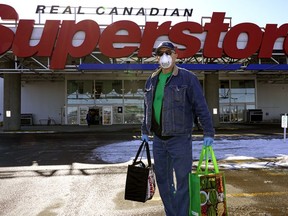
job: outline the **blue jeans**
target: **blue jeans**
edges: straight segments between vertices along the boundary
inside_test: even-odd
[[[192,169],[192,139],[191,135],[180,136],[176,136],[171,138],[167,140],[162,140],[154,135],[153,146],[153,152],[155,171],[157,183],[159,191],[162,201],[164,205],[165,212],[167,216],[189,216],[189,187],[188,176]],[[175,172],[176,181],[174,184],[174,178],[173,171]]]

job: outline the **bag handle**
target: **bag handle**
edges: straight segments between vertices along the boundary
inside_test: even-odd
[[[198,165],[197,167],[196,174],[205,174],[205,175],[209,174],[208,165],[209,161],[209,157],[211,158],[213,166],[214,166],[214,173],[219,173],[219,170],[215,154],[213,150],[212,146],[203,146],[200,155]],[[204,173],[203,170],[201,168],[202,163],[204,159],[205,157],[205,169]]]
[[[137,152],[134,160],[133,161],[133,165],[136,165],[137,164],[137,160],[139,156],[143,149],[144,152],[146,148],[147,159],[148,161],[148,167],[151,167],[151,158],[149,146],[148,142],[144,141],[143,141],[139,147],[138,151]],[[141,157],[142,159],[142,156]],[[141,159],[140,160],[141,162]]]

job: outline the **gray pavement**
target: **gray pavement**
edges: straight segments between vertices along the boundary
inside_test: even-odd
[[[90,127],[84,126],[22,126],[21,131],[7,132],[0,130],[0,215],[11,216],[28,215],[34,216],[63,215],[80,216],[84,215],[99,216],[122,215],[137,216],[143,215],[160,216],[164,215],[162,203],[158,191],[152,200],[145,203],[141,203],[124,200],[124,192],[127,166],[130,162],[118,164],[107,164],[100,160],[94,161],[87,160],[87,156],[95,147],[122,141],[139,139],[140,135],[139,125],[116,126],[94,126]],[[287,169],[272,168],[264,169],[220,169],[225,173],[226,181],[229,215],[267,215],[283,216],[288,212],[288,185],[287,181],[288,173]],[[279,124],[229,125],[224,124],[216,130],[216,139],[224,138],[233,139],[266,138],[278,138],[283,136],[283,131]],[[201,131],[195,131],[194,139],[202,139]]]
[[[125,138],[134,137],[139,139],[141,134],[140,128],[141,126],[137,124],[129,124],[125,125],[93,125],[89,127],[85,125],[44,125],[22,126],[20,130],[16,131],[4,131],[2,126],[0,129],[0,135],[7,134],[51,134],[80,134],[90,136],[92,134],[96,136],[101,136],[101,140],[107,140],[107,138],[114,140]],[[252,124],[236,123],[235,124],[229,123],[222,123],[219,127],[215,129],[216,132],[215,139],[220,139],[225,138],[232,139],[236,139],[263,138],[283,138],[283,130],[280,123],[256,123]],[[195,129],[193,132],[193,137],[196,139],[202,139],[203,132],[200,130]]]
[[[0,133],[112,133],[116,132],[125,133],[133,133],[135,136],[140,134],[140,124],[127,124],[125,125],[92,125],[89,127],[85,125],[41,125],[25,126],[21,126],[21,129],[18,131],[3,131],[3,127],[0,127]],[[228,123],[222,123],[216,130],[216,136],[230,136],[234,135],[239,136],[243,135],[246,136],[250,134],[251,136],[274,135],[279,135],[283,134],[283,130],[281,127],[281,123],[250,123],[252,124],[244,123],[234,123],[236,124]],[[201,131],[195,130],[192,134],[201,134]]]
[[[163,208],[158,192],[158,189],[153,199],[144,203],[135,202],[124,200],[124,193],[127,164],[107,165],[92,165],[75,163],[70,165],[39,166],[35,164],[29,167],[10,167],[0,168],[0,188],[1,192],[0,201],[0,215],[11,216],[24,216],[29,215],[46,216],[50,215],[105,216],[115,215],[118,216],[160,216],[164,215]],[[282,216],[286,215],[288,208],[287,202],[288,198],[287,181],[288,174],[287,170],[275,169],[255,169],[251,170],[247,169],[239,170],[223,170],[226,177],[227,204],[228,204],[229,215],[237,215],[241,216],[246,215],[269,215]]]

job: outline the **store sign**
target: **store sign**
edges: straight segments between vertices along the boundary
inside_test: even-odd
[[[142,16],[175,16],[177,17],[182,16],[187,17],[191,17],[193,13],[193,9],[185,9],[181,10],[177,8],[173,9],[164,8],[164,9],[155,8],[155,7],[147,9],[142,7],[143,8],[137,8],[129,7],[119,8],[117,7],[109,8],[101,6],[97,7],[88,7],[90,8],[80,6],[76,7],[67,6],[63,7],[61,7],[58,5],[53,5],[49,6],[43,5],[37,5],[35,14],[48,14],[53,15],[57,14],[59,15],[64,14],[91,15],[121,15],[125,16],[129,15]]]
[[[15,32],[11,29],[3,24],[0,25],[0,55],[5,53],[10,50],[18,57],[25,57],[38,56],[51,58],[50,69],[64,69],[68,55],[78,58],[88,55],[98,47],[101,53],[107,57],[116,58],[131,56],[137,50],[139,58],[146,57],[151,57],[155,41],[162,36],[168,36],[170,41],[185,47],[185,49],[178,50],[178,58],[187,58],[193,56],[202,49],[203,56],[207,58],[220,58],[224,55],[236,59],[247,58],[257,52],[259,58],[271,58],[274,45],[278,38],[285,38],[283,41],[283,51],[287,56],[288,52],[288,42],[287,37],[288,27],[288,23],[282,25],[278,27],[277,24],[267,24],[264,31],[255,23],[241,23],[229,29],[229,24],[224,22],[225,16],[225,12],[214,12],[209,23],[205,23],[204,26],[198,23],[189,21],[181,22],[171,26],[171,20],[158,25],[158,22],[146,22],[145,27],[141,27],[134,22],[125,20],[115,22],[107,26],[105,29],[101,30],[99,24],[92,20],[83,20],[77,23],[71,20],[46,20],[38,45],[32,46],[30,44],[31,36],[35,27],[34,26],[35,21],[22,19],[18,20],[18,15],[14,8],[8,5],[0,4],[0,17],[4,20],[19,21]],[[79,32],[84,32],[85,36],[82,43],[77,46],[73,46],[73,38]],[[244,48],[238,48],[237,44],[239,36],[243,33],[247,33],[247,40]],[[194,34],[206,34],[204,45],[201,45],[201,41]],[[219,45],[219,41],[222,33],[226,33],[221,48]],[[115,44],[124,44],[121,48],[115,47]],[[124,30],[125,34],[118,34]]]

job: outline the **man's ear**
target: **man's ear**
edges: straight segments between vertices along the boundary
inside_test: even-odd
[[[178,57],[178,49],[179,48],[175,47],[175,53],[177,59]]]
[[[178,53],[177,52],[174,54],[176,59],[178,58]]]

